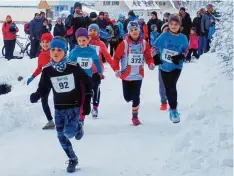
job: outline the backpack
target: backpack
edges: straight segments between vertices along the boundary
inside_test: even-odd
[[[30,28],[29,30],[30,26],[30,23],[26,23],[25,25],[24,23],[24,31],[26,34],[30,34]]]

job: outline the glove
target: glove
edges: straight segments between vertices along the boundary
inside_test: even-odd
[[[81,115],[89,115],[91,110],[91,102],[90,104],[92,95],[90,94],[86,94],[85,99],[83,106],[83,114]]]
[[[30,96],[30,102],[32,103],[36,103],[40,98],[40,93],[36,92],[34,94],[33,92]]]
[[[118,70],[119,71],[115,71],[115,74],[118,79],[121,75],[121,72]]]
[[[158,65],[162,64],[162,62],[160,58],[159,54],[155,54],[157,55],[153,56],[155,66],[156,65]]]
[[[154,70],[155,66],[154,62],[153,64],[152,62],[149,67],[150,70]]]
[[[103,74],[99,74],[101,80],[106,78],[105,77]]]
[[[185,58],[186,57],[182,54],[179,55],[173,56],[172,55],[171,60],[172,62],[177,65],[181,62],[179,61],[183,61]]]
[[[27,84],[28,85],[33,81],[34,77],[32,75],[29,79],[28,77]]]

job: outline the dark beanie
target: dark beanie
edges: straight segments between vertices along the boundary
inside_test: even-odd
[[[180,10],[181,12],[181,10],[186,11],[185,8],[186,7],[181,7]]]
[[[128,13],[128,15],[132,16],[136,16],[133,10],[130,10]]]
[[[97,18],[97,16],[96,12],[91,12],[90,14],[90,18]]]
[[[76,2],[74,5],[74,9],[77,8],[83,9],[82,8],[82,4],[80,2]]]
[[[104,12],[99,12],[99,16],[102,15],[104,16]]]
[[[154,10],[151,14],[155,15],[157,18],[157,12],[155,11]]]

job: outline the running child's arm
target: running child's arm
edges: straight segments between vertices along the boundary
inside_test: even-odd
[[[92,57],[93,59],[94,65],[96,66],[97,70],[97,71],[99,74],[103,74],[103,73],[100,61],[98,56],[95,50],[94,53]]]
[[[41,63],[41,59],[42,59],[40,55],[39,54],[38,61],[38,65],[32,76],[35,78],[36,77],[42,72],[42,69],[43,67]]]
[[[77,62],[77,58],[74,50],[72,50],[69,55],[68,57],[68,61],[76,63]]]
[[[113,69],[114,71],[118,71],[120,70],[119,63],[122,58],[124,54],[125,46],[124,41],[122,41],[118,46],[116,51],[114,55],[113,62],[112,67],[113,65]]]
[[[150,67],[151,64],[154,64],[154,62],[153,58],[151,54],[151,49],[149,44],[148,43],[147,41],[146,43],[146,48],[144,52],[144,56],[146,60],[147,65]]]
[[[102,55],[104,55],[105,58],[108,63],[112,66],[112,63],[113,61],[110,54],[109,53],[107,48],[105,44],[102,42],[102,45],[100,47],[100,51]]]

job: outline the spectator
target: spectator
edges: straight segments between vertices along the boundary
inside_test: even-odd
[[[202,17],[205,13],[205,9],[201,8],[203,9],[200,9],[197,13],[197,17],[194,18],[192,26],[196,28],[196,33],[199,37],[201,34],[201,21]]]
[[[185,9],[186,8],[182,7],[181,6],[180,11],[179,13],[182,19],[181,32],[182,33],[187,36],[188,41],[189,39],[190,33],[192,26],[192,22],[190,16],[186,11],[185,13]]]
[[[195,55],[196,59],[199,59],[198,50],[199,37],[198,36],[196,33],[196,28],[194,27],[192,27],[190,36],[189,45],[189,52],[186,58],[186,61],[190,62],[191,60],[191,59],[192,52],[194,57]]]
[[[5,58],[9,60],[14,58],[13,54],[14,52],[16,40],[16,33],[19,31],[18,28],[12,20],[11,16],[9,14],[6,18],[6,21],[3,23],[2,28],[4,42],[5,50]]]
[[[66,39],[69,44],[69,48],[70,52],[74,47],[73,38],[73,30],[72,19],[74,15],[74,7],[71,7],[70,10],[70,14],[65,20],[65,25],[66,35]]]
[[[30,36],[31,44],[30,57],[31,59],[37,57],[39,53],[40,49],[41,29],[42,31],[43,24],[41,19],[40,14],[36,13],[34,18],[30,23]]]
[[[150,37],[150,41],[151,41],[150,45],[153,46],[154,43],[160,34],[159,35],[158,29],[156,25],[152,25],[151,28]]]
[[[54,28],[53,35],[56,36],[65,37],[66,33],[65,27],[63,23],[62,24],[62,20],[59,16],[57,19],[57,22]]]
[[[168,22],[170,14],[170,13],[167,12],[163,14],[163,24]]]
[[[112,23],[109,17],[109,13],[108,12],[104,12],[104,20],[106,20],[108,25]]]
[[[120,13],[119,18],[117,22],[118,28],[119,26],[120,36],[120,43],[122,41],[125,34],[124,29],[124,24],[125,16],[121,14]]]
[[[97,24],[97,19],[98,17],[96,12],[91,12],[90,15],[90,24]]]
[[[71,23],[73,26],[73,34],[72,41],[75,46],[77,43],[77,41],[75,35],[76,30],[80,28],[85,28],[87,29],[90,22],[90,20],[86,13],[82,11],[82,4],[80,2],[76,2],[74,5],[74,13],[73,17],[71,21]]]
[[[45,12],[41,11],[40,13],[40,17],[42,21],[45,19],[46,19],[46,15]]]
[[[120,31],[118,26],[115,20],[113,20],[111,21],[113,30],[113,35],[110,42],[110,54],[113,58],[114,53],[116,50],[120,40]]]
[[[144,18],[140,18],[139,25],[141,30],[140,31],[140,36],[147,41],[148,41],[149,37],[149,33],[151,32],[148,32],[148,28],[144,20]]]
[[[46,19],[44,19],[43,22],[43,27],[41,29],[41,35],[43,35],[45,33],[50,33],[50,28],[48,24],[48,20]]]
[[[50,18],[48,18],[49,33],[50,32],[52,31],[53,24],[52,26],[52,19]]]
[[[130,10],[128,14],[128,20],[127,18],[124,22],[124,29],[125,33],[128,33],[127,27],[129,22],[132,21],[137,21],[138,19],[133,10]]]
[[[152,26],[152,25],[156,25],[158,29],[158,32],[161,33],[162,22],[159,18],[158,20],[157,12],[155,11],[154,10],[151,14],[151,18],[148,22],[147,24],[148,28],[148,34],[150,37],[150,33]],[[149,43],[151,43],[150,40]]]
[[[105,30],[107,26],[108,25],[107,20],[104,19],[104,12],[100,12],[99,14],[99,18],[98,16],[96,23],[97,21],[97,25],[98,25],[100,29],[104,29]]]

